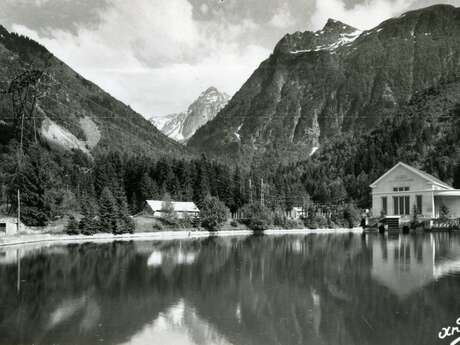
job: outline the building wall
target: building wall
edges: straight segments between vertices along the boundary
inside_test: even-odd
[[[391,216],[395,215],[394,209],[393,196],[409,196],[409,216],[400,216],[404,220],[409,220],[413,215],[413,209],[416,204],[416,195],[422,195],[422,211],[420,217],[423,218],[431,218],[433,215],[433,205],[432,203],[433,189],[440,189],[440,187],[431,184],[425,179],[402,166],[399,166],[389,174],[382,179],[372,191],[372,212],[373,216],[380,216],[383,207],[382,204],[382,197],[387,197],[387,215]],[[392,189],[396,187],[409,187],[409,191],[404,191],[396,192]]]
[[[197,217],[198,216],[198,212],[178,212],[176,211],[177,218],[180,219],[186,218],[187,216],[191,218]],[[158,211],[156,212],[154,212],[154,216],[160,218],[164,218],[166,214],[164,212]]]
[[[6,226],[1,228],[5,230],[5,232],[0,232],[0,236],[3,235],[12,235],[17,234],[17,224],[9,221],[0,220],[0,223],[5,225]]]

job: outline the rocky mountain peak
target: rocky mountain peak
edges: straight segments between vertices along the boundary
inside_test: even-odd
[[[225,93],[219,91],[216,87],[212,86],[201,93],[199,97],[191,104],[186,112],[158,117],[153,117],[151,120],[163,133],[175,140],[181,142],[186,142],[196,131],[198,129],[216,116],[219,111],[226,105],[230,97]]]
[[[357,29],[349,25],[337,20],[329,18],[327,22],[321,31],[330,33],[331,32],[340,33],[344,33],[356,31]]]
[[[314,32],[310,31],[298,32],[284,36],[275,48],[275,53],[291,53],[296,54],[300,53],[324,51],[333,51],[340,47],[353,41],[361,35],[363,32],[349,25],[333,19],[329,19],[323,28],[324,29]]]
[[[212,86],[211,86],[203,92],[202,95],[207,94],[215,93],[219,93],[219,91],[216,87]]]

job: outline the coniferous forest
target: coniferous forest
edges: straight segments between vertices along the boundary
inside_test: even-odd
[[[368,208],[370,204],[369,184],[397,162],[402,161],[415,165],[435,175],[456,187],[460,186],[459,152],[457,146],[460,135],[460,106],[455,105],[447,112],[434,117],[428,106],[430,98],[439,96],[438,91],[432,89],[395,116],[382,121],[372,132],[357,136],[345,136],[325,144],[318,153],[309,160],[284,166],[280,165],[270,170],[260,166],[254,166],[248,169],[210,159],[203,155],[189,158],[154,157],[123,152],[111,152],[99,153],[92,158],[79,151],[68,152],[53,150],[44,143],[29,143],[26,147],[18,167],[18,144],[14,138],[0,145],[2,163],[0,173],[2,210],[14,215],[17,205],[17,189],[21,190],[21,219],[26,225],[45,226],[51,221],[67,215],[77,213],[82,215],[81,225],[88,234],[101,231],[117,232],[134,232],[131,216],[142,211],[146,199],[162,200],[167,193],[176,201],[194,201],[199,207],[208,195],[218,197],[234,216],[248,209],[248,204],[260,204],[262,199],[265,208],[272,213],[270,222],[275,222],[277,213],[282,217],[295,206],[309,208],[325,205],[329,208],[343,210],[344,205],[353,205],[354,210]]]

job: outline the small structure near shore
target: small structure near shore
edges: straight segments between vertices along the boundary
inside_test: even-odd
[[[171,201],[171,204],[173,207],[178,219],[191,218],[198,217],[200,211],[194,202],[177,202]],[[147,215],[153,216],[157,218],[163,218],[166,214],[164,207],[164,202],[159,200],[146,200],[144,211]]]
[[[303,217],[304,215],[304,211],[303,207],[293,207],[292,210],[287,212],[287,216],[292,219],[299,219]]]
[[[456,219],[460,218],[460,190],[454,188],[437,178],[425,172],[400,162],[369,186],[372,188],[372,213],[374,217],[378,217],[397,218],[399,225],[410,222],[415,218],[419,221],[430,221],[442,218],[449,219]]]
[[[0,217],[0,236],[5,236],[18,234],[18,229],[19,231],[24,229],[24,226],[21,222],[19,225],[19,229],[18,228],[18,222],[17,218],[13,217]]]

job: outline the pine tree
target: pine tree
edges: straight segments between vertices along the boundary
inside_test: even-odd
[[[235,214],[242,207],[244,203],[243,192],[242,187],[243,189],[243,184],[242,177],[240,171],[238,167],[236,167],[232,179],[232,193],[231,197],[232,201],[230,207],[232,214]]]
[[[140,182],[139,183],[139,187],[141,199],[144,203],[146,201],[144,200],[155,199],[158,195],[158,187],[153,179],[146,173],[144,173],[141,178]]]
[[[71,215],[69,218],[69,220],[66,227],[66,233],[70,235],[75,235],[80,234],[79,224],[76,220],[75,217]]]
[[[113,230],[113,234],[134,233],[134,223],[131,217],[130,218],[126,195],[123,188],[119,187],[116,191],[114,196],[116,204],[116,217],[117,223]]]
[[[201,160],[201,161],[196,163],[196,175],[193,188],[193,200],[199,207],[209,193],[210,195],[209,179],[205,160]]]
[[[18,189],[20,191],[21,211],[21,221],[25,224],[31,226],[46,226],[50,220],[52,211],[51,206],[53,200],[47,198],[47,191],[51,190],[54,184],[51,172],[56,169],[51,168],[51,162],[49,158],[38,145],[29,148],[28,153],[23,155],[21,159],[15,181],[10,190],[11,199],[15,208],[17,208],[17,202],[16,194]]]
[[[109,232],[118,233],[117,223],[119,216],[118,210],[115,198],[109,188],[105,187],[102,191],[99,202],[99,220],[98,225],[99,231],[104,232]]]
[[[83,194],[81,200],[81,211],[83,216],[79,223],[79,229],[82,234],[87,235],[92,235],[99,231],[97,220],[96,222],[97,206],[95,200],[87,194]]]

